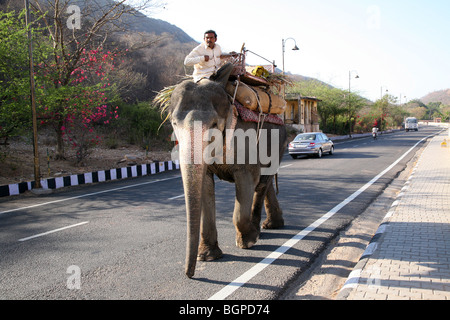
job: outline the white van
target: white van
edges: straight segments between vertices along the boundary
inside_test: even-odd
[[[410,130],[418,131],[418,120],[414,117],[409,117],[405,119],[405,129],[407,133]]]

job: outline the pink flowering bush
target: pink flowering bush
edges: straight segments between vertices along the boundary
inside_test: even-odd
[[[64,72],[55,76],[55,72],[58,72],[57,64],[50,66],[47,73],[47,81],[51,80],[53,85],[46,88],[45,84],[39,88],[47,94],[41,96],[41,103],[40,116],[43,124],[49,124],[53,126],[59,138],[69,144],[76,154],[76,163],[82,165],[94,146],[98,145],[103,138],[96,132],[98,127],[110,124],[110,122],[118,118],[118,106],[112,106],[117,96],[114,84],[109,80],[109,75],[115,68],[114,61],[118,53],[104,52],[100,49],[90,50],[83,49],[77,67],[72,70],[69,77],[64,78]]]

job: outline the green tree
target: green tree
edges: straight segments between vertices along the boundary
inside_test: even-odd
[[[66,118],[70,113],[67,109],[66,96],[73,97],[73,88],[77,87],[74,82],[80,79],[78,72],[90,62],[83,58],[88,53],[104,51],[107,40],[120,23],[122,16],[134,13],[138,10],[143,10],[154,6],[150,0],[132,1],[133,5],[128,5],[129,1],[123,0],[117,1],[87,2],[64,0],[49,0],[39,1],[33,0],[32,5],[35,11],[43,16],[42,23],[52,44],[51,60],[46,61],[44,67],[53,80],[44,90],[51,94],[51,99],[47,99],[47,107],[51,108],[56,123],[54,127],[57,139],[56,158],[64,158],[64,131]],[[78,12],[70,10],[74,8],[79,8]],[[79,15],[82,9],[83,15]],[[72,12],[72,16],[67,13]]]
[[[0,54],[0,135],[6,140],[13,135],[24,134],[31,126],[30,87],[29,61],[27,31],[25,24],[25,9],[18,14],[13,11],[9,12],[0,12]],[[39,45],[33,46],[33,54],[35,62],[39,63],[48,56],[49,48],[43,40]],[[32,28],[32,34],[33,38],[40,38],[43,31],[37,28]],[[34,77],[37,82],[40,80],[40,72],[43,70],[36,68]]]
[[[429,102],[427,106],[428,110],[427,115],[428,120],[432,120],[436,118],[442,118],[443,116],[443,115],[440,108],[442,104],[441,102]]]
[[[400,126],[404,118],[410,114],[402,108],[404,107],[397,104],[397,98],[391,95],[387,94],[375,102],[373,106],[372,106],[374,118],[377,125],[380,130],[385,130],[388,128],[396,127]]]
[[[442,120],[448,122],[450,119],[450,106],[446,105],[441,105],[441,108]]]
[[[355,121],[358,110],[362,108],[365,104],[365,100],[360,97],[357,93],[351,93],[349,97],[348,91],[332,87],[320,81],[302,81],[300,82],[296,82],[289,90],[290,93],[300,94],[304,96],[314,96],[321,100],[318,104],[318,111],[321,122],[321,129],[326,132],[344,134],[349,132],[350,126],[354,126]]]
[[[350,128],[349,132],[353,132],[357,119],[358,113],[366,104],[366,100],[359,95],[359,94],[352,92],[348,95],[348,102],[347,100],[348,108],[349,124]]]

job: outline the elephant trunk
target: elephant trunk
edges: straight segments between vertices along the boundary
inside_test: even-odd
[[[187,233],[186,256],[185,273],[190,278],[194,276],[200,238],[200,228],[202,208],[202,199],[203,187],[206,174],[207,166],[203,157],[203,153],[208,144],[208,139],[204,139],[207,135],[209,129],[212,128],[214,123],[218,124],[217,115],[216,113],[207,114],[203,112],[191,112],[186,117],[184,121],[186,127],[177,127],[175,131],[179,142],[179,158],[185,196],[187,220]],[[198,121],[194,119],[203,119],[203,121]]]
[[[202,204],[202,197],[203,182],[206,171],[206,165],[202,164],[186,164],[181,166],[186,204],[187,224],[187,234],[186,255],[185,272],[188,277],[192,278],[195,272],[198,250],[200,234],[200,228]]]
[[[185,196],[187,221],[187,233],[186,256],[185,273],[190,278],[194,276],[197,258],[200,235],[200,228],[202,205],[203,182],[206,174],[206,170],[207,166],[203,160],[203,150],[206,144],[203,140],[203,134],[206,129],[201,122],[194,122],[193,125],[184,130],[177,130],[176,134],[178,138],[179,144],[180,167],[181,171]]]

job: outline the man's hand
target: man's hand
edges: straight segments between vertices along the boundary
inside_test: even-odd
[[[205,62],[208,62],[210,58],[208,55],[205,55],[204,58],[205,58]]]

